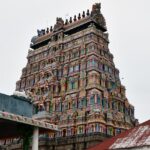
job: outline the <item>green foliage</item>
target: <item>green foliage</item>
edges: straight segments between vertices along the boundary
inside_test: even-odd
[[[18,129],[22,136],[21,137],[23,140],[23,150],[29,150],[29,147],[32,139],[33,131],[33,127],[29,126],[25,126],[21,125],[18,127]]]

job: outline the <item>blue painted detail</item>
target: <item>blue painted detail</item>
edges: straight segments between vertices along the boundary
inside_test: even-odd
[[[10,96],[3,94],[0,93],[0,111],[3,111],[11,113],[18,115],[29,117],[32,117],[34,109],[33,105],[30,101],[23,97],[11,96]]]

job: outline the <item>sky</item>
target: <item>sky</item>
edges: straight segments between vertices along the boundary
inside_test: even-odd
[[[14,91],[16,82],[20,77],[22,68],[26,66],[27,60],[26,58],[27,56],[31,38],[38,33],[36,33],[37,29],[45,28],[55,24],[56,17],[61,17],[65,19],[75,15],[84,10],[91,9],[92,5],[96,2],[101,2],[102,6],[102,12],[106,20],[109,36],[110,43],[109,47],[111,52],[114,56],[114,61],[116,66],[120,71],[120,76],[122,84],[125,85],[127,97],[131,104],[135,106],[135,117],[139,119],[139,123],[150,119],[150,49],[150,10],[149,8],[150,4],[150,0],[12,0],[1,0],[0,9],[0,93],[3,93],[11,95]]]

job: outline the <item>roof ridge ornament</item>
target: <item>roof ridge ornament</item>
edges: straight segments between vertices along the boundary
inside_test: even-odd
[[[54,26],[54,31],[57,31],[63,28],[64,24],[64,20],[61,18],[57,17],[56,20],[56,24]]]
[[[92,7],[91,15],[97,14],[101,14],[101,3],[95,3]]]
[[[107,29],[105,19],[102,14],[101,11],[101,3],[97,3],[93,5],[92,8],[91,14],[92,20],[98,24],[103,28],[104,28],[105,31],[107,31]]]

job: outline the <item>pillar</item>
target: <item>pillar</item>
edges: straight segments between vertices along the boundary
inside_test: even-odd
[[[95,94],[94,98],[96,105],[97,103],[97,94]]]
[[[32,150],[38,150],[38,144],[39,132],[39,128],[38,127],[34,127],[33,133],[32,146]]]

